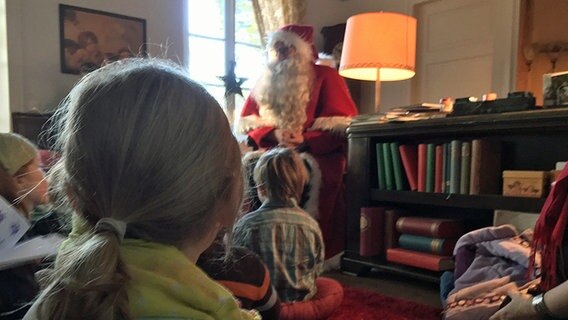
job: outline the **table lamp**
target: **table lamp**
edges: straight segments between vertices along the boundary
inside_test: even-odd
[[[340,63],[339,74],[345,77],[361,80],[375,81],[375,112],[379,112],[380,98],[380,81],[393,81],[409,79],[415,75],[416,24],[416,19],[402,14],[386,12],[371,12],[351,16],[347,21]]]

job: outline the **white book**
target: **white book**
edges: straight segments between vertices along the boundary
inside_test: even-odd
[[[13,247],[27,231],[30,227],[30,224],[26,217],[21,214],[7,201],[4,198],[0,197],[0,253],[4,249]]]
[[[59,246],[65,238],[58,234],[52,234],[45,236],[40,236],[18,243],[24,234],[29,230],[30,226],[28,219],[21,214],[7,201],[0,196],[0,270],[7,269],[39,259],[56,254]]]
[[[64,236],[57,234],[51,234],[49,235],[36,237],[26,241],[22,242],[11,248],[7,248],[0,250],[0,270],[11,268],[35,260],[56,255],[59,246],[65,238]]]

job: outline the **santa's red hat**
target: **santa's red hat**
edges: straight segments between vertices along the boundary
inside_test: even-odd
[[[316,60],[318,56],[317,52],[313,43],[313,27],[309,25],[290,24],[280,27],[279,31],[295,33],[297,35],[311,46],[314,60]]]

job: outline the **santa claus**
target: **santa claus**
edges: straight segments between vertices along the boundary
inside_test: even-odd
[[[346,213],[344,197],[344,175],[346,163],[346,142],[345,131],[351,120],[357,113],[356,107],[349,93],[345,82],[333,68],[315,64],[317,54],[313,45],[313,30],[312,26],[296,25],[287,25],[275,32],[269,37],[267,66],[251,94],[245,102],[238,125],[239,132],[249,135],[249,143],[255,148],[262,149],[282,145],[296,148],[301,152],[308,152],[317,160],[322,174],[317,218],[323,234],[327,258],[332,258],[343,251],[345,240]]]

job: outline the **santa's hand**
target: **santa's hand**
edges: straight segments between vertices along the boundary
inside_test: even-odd
[[[275,129],[273,132],[278,144],[287,147],[295,147],[300,144],[304,141],[304,138],[302,132],[297,132],[285,129]]]
[[[496,320],[507,319],[511,320],[516,319],[520,320],[523,319],[539,319],[536,312],[532,306],[532,296],[513,290],[507,293],[511,300],[507,305],[493,315],[489,320]]]

